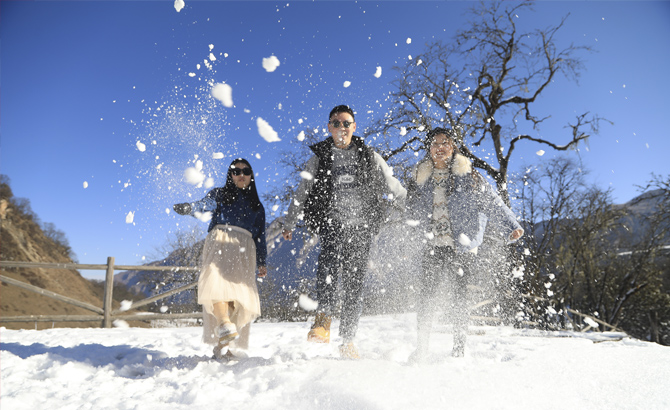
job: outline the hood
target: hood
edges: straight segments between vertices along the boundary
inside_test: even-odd
[[[413,176],[418,185],[424,185],[432,175],[433,171],[433,165],[432,160],[428,157],[417,164],[413,172]],[[461,154],[456,153],[452,162],[451,171],[457,176],[462,176],[472,172],[472,162],[466,157]]]

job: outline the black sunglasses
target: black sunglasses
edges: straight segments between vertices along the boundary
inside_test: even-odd
[[[349,128],[350,126],[351,125],[355,123],[355,122],[344,121],[342,122],[338,120],[333,120],[329,122],[334,127],[339,129],[342,124],[344,127],[345,128]]]
[[[252,174],[252,170],[249,168],[241,168],[233,167],[235,168],[231,168],[230,171],[233,175],[238,176],[242,174],[243,174],[246,176],[248,176]]]

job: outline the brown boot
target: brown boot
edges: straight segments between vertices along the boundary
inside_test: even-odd
[[[315,321],[308,334],[307,338],[309,342],[322,343],[329,343],[330,339],[330,332],[331,318],[326,316],[324,313],[318,313],[315,318]]]

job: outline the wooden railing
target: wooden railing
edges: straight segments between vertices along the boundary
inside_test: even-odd
[[[11,322],[59,322],[63,321],[78,322],[101,321],[103,329],[112,327],[113,320],[143,320],[168,319],[201,318],[202,312],[175,314],[149,313],[139,313],[129,314],[125,311],[141,307],[178,293],[195,287],[197,282],[182,286],[161,294],[150,297],[137,302],[133,302],[130,308],[123,311],[119,309],[112,310],[114,272],[131,270],[144,271],[199,271],[198,267],[151,266],[115,265],[115,257],[107,257],[107,264],[44,263],[11,261],[0,261],[0,268],[24,268],[100,270],[106,270],[104,289],[103,306],[102,308],[14,279],[0,275],[0,281],[9,284],[94,312],[96,315],[40,315],[6,316],[0,317],[0,323]]]

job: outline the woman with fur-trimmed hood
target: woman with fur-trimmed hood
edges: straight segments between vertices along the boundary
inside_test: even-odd
[[[415,233],[419,236],[416,240],[424,244],[417,316],[417,349],[409,359],[413,361],[422,361],[427,354],[433,314],[443,284],[450,288],[452,295],[452,310],[454,321],[454,343],[452,356],[463,357],[466,338],[469,312],[466,303],[466,286],[474,268],[479,248],[483,243],[484,234],[502,236],[506,242],[514,242],[523,235],[523,231],[515,216],[490,185],[473,167],[471,161],[458,150],[454,130],[436,127],[427,134],[428,155],[414,168],[408,190],[407,211],[408,225],[416,227]]]

